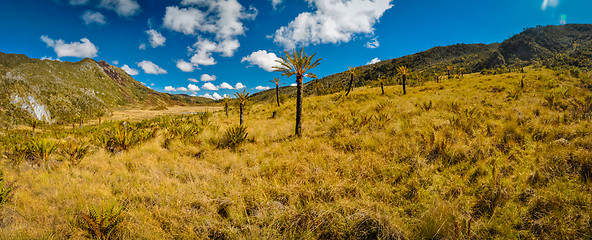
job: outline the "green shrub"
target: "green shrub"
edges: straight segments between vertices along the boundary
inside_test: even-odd
[[[107,208],[98,209],[94,206],[90,206],[88,213],[82,213],[79,220],[79,226],[82,230],[86,231],[91,238],[96,239],[102,240],[113,239],[120,225],[124,220],[123,214],[124,212],[124,207],[119,207],[114,204]]]
[[[247,128],[246,126],[238,125],[239,126],[230,127],[227,129],[221,141],[220,146],[235,149],[244,143],[247,139],[248,134],[247,132]]]
[[[77,144],[73,142],[68,142],[63,146],[62,151],[63,153],[70,162],[74,165],[78,165],[84,157],[88,152],[90,146],[86,143]]]

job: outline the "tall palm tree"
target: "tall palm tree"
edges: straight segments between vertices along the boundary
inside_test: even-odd
[[[224,104],[224,108],[226,115],[227,118],[228,116],[229,104],[230,98],[228,96],[224,96],[223,100]]]
[[[279,83],[280,79],[276,77],[274,79],[269,82],[271,82],[275,83],[276,87],[276,98],[278,108],[280,106],[279,93]]]
[[[303,77],[305,76],[309,77],[316,78],[316,75],[312,73],[306,73],[307,71],[312,69],[318,66],[321,58],[317,59],[313,61],[314,56],[315,58],[316,53],[310,56],[303,52],[303,47],[298,53],[294,48],[291,54],[285,51],[285,56],[281,57],[275,62],[279,63],[279,66],[274,66],[274,71],[281,72],[283,76],[289,77],[295,74],[296,75],[297,91],[296,116],[296,120],[295,133],[297,136],[301,136],[301,121],[302,109],[303,87]]]
[[[405,88],[406,81],[406,77],[408,73],[409,72],[407,67],[405,66],[399,66],[397,69],[398,74],[401,75],[402,75],[402,79],[403,93],[405,96],[406,92],[406,86]]]
[[[240,116],[240,125],[244,124],[243,123],[243,114],[244,106],[249,96],[249,93],[246,93],[246,89],[243,90],[243,91],[239,93],[235,93],[235,95],[239,102]]]
[[[347,96],[349,94],[352,87],[354,78],[356,74],[356,69],[355,67],[351,68],[353,67],[348,67],[348,71],[347,71],[350,76],[350,80],[349,84],[348,89],[345,96]]]
[[[448,65],[447,67],[446,65],[447,73],[447,77],[449,81],[451,78],[452,70],[453,68],[452,67]]]

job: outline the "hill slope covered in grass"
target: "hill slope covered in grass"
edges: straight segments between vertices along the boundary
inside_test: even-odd
[[[384,84],[393,85],[399,83],[396,68],[400,66],[406,66],[412,71],[408,79],[413,85],[417,82],[432,81],[447,77],[448,65],[453,76],[462,71],[466,73],[479,72],[507,72],[511,69],[521,68],[530,65],[536,65],[550,67],[591,69],[592,65],[592,24],[569,24],[556,26],[540,26],[526,29],[522,32],[511,37],[501,43],[485,44],[459,44],[441,47],[436,47],[422,52],[393,59],[384,60],[378,63],[357,67],[358,73],[354,80],[354,87],[367,86],[379,86],[379,76]],[[304,89],[305,95],[317,95],[337,92],[347,88],[350,78],[344,66],[344,72],[334,74],[306,83]],[[273,89],[253,94],[255,100],[271,101],[275,93]],[[281,90],[286,94],[295,95],[295,87],[285,87]]]
[[[163,106],[179,104],[209,103],[214,101],[205,98],[173,95],[157,92],[144,86],[119,68],[110,65],[103,61],[97,62],[91,59],[84,59],[76,63],[34,59],[29,58],[23,55],[0,53],[0,114],[2,118],[0,122],[7,122],[30,118],[47,121],[62,122],[70,122],[77,118],[96,118],[109,112],[109,108],[124,106]]]
[[[4,181],[16,187],[0,208],[0,238],[79,238],[93,233],[88,222],[93,209],[103,210],[117,222],[112,236],[127,239],[157,238],[162,239],[212,238],[223,239],[494,239],[586,239],[592,236],[592,111],[592,75],[527,67],[524,73],[509,73],[494,75],[466,74],[465,78],[427,83],[408,88],[408,95],[402,95],[400,86],[387,86],[385,95],[380,95],[380,88],[361,87],[346,97],[339,93],[304,98],[303,138],[293,138],[295,100],[289,99],[279,108],[270,103],[251,102],[245,114],[246,134],[229,134],[238,122],[238,114],[234,105],[228,118],[224,113],[159,118],[125,125],[118,123],[108,123],[76,129],[44,129],[33,137],[30,131],[12,130],[2,135],[4,158]],[[54,146],[58,147],[46,159],[29,146]],[[73,146],[90,146],[82,158],[71,157]],[[279,116],[270,118],[275,110]]]

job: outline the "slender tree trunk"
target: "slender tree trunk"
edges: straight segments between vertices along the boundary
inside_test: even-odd
[[[524,79],[521,79],[521,88],[524,88]]]
[[[99,126],[101,123],[101,117],[99,117]]]
[[[277,104],[278,108],[280,106],[279,93],[279,85],[280,84],[276,83],[276,96]]]
[[[402,79],[403,93],[405,96],[406,92],[406,88],[405,84],[406,80],[406,75],[402,75]]]
[[[381,81],[380,83],[381,87],[381,91],[382,91],[381,95],[384,95],[385,94],[384,89],[383,82]]]
[[[345,96],[347,96],[349,94],[353,84],[354,75],[352,73],[350,80],[349,86]]]
[[[297,85],[297,93],[296,114],[295,136],[301,137],[302,133],[301,132],[301,117],[302,113],[303,97],[303,76],[299,74],[298,74],[296,79]]]
[[[243,110],[244,104],[242,103],[240,103],[240,125],[243,125]]]
[[[228,102],[225,102],[225,109],[226,117],[228,117],[228,111],[229,107],[228,106]]]

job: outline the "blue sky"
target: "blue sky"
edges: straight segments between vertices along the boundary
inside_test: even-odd
[[[324,59],[312,72],[321,77],[346,70],[348,66],[361,66],[373,61],[395,58],[440,46],[462,43],[487,43],[500,42],[526,28],[541,25],[560,24],[563,17],[566,23],[592,23],[592,0],[509,0],[487,1],[464,0],[456,1],[427,0],[423,1],[401,0],[262,0],[255,1],[235,0],[28,0],[24,1],[1,1],[0,6],[0,52],[25,54],[30,57],[69,61],[78,61],[85,57],[106,61],[127,71],[137,80],[158,91],[213,97],[231,95],[244,87],[251,93],[274,86],[268,81],[281,74],[269,71],[274,59],[287,49],[304,46],[306,51]],[[282,85],[291,85],[296,79],[282,77]]]

